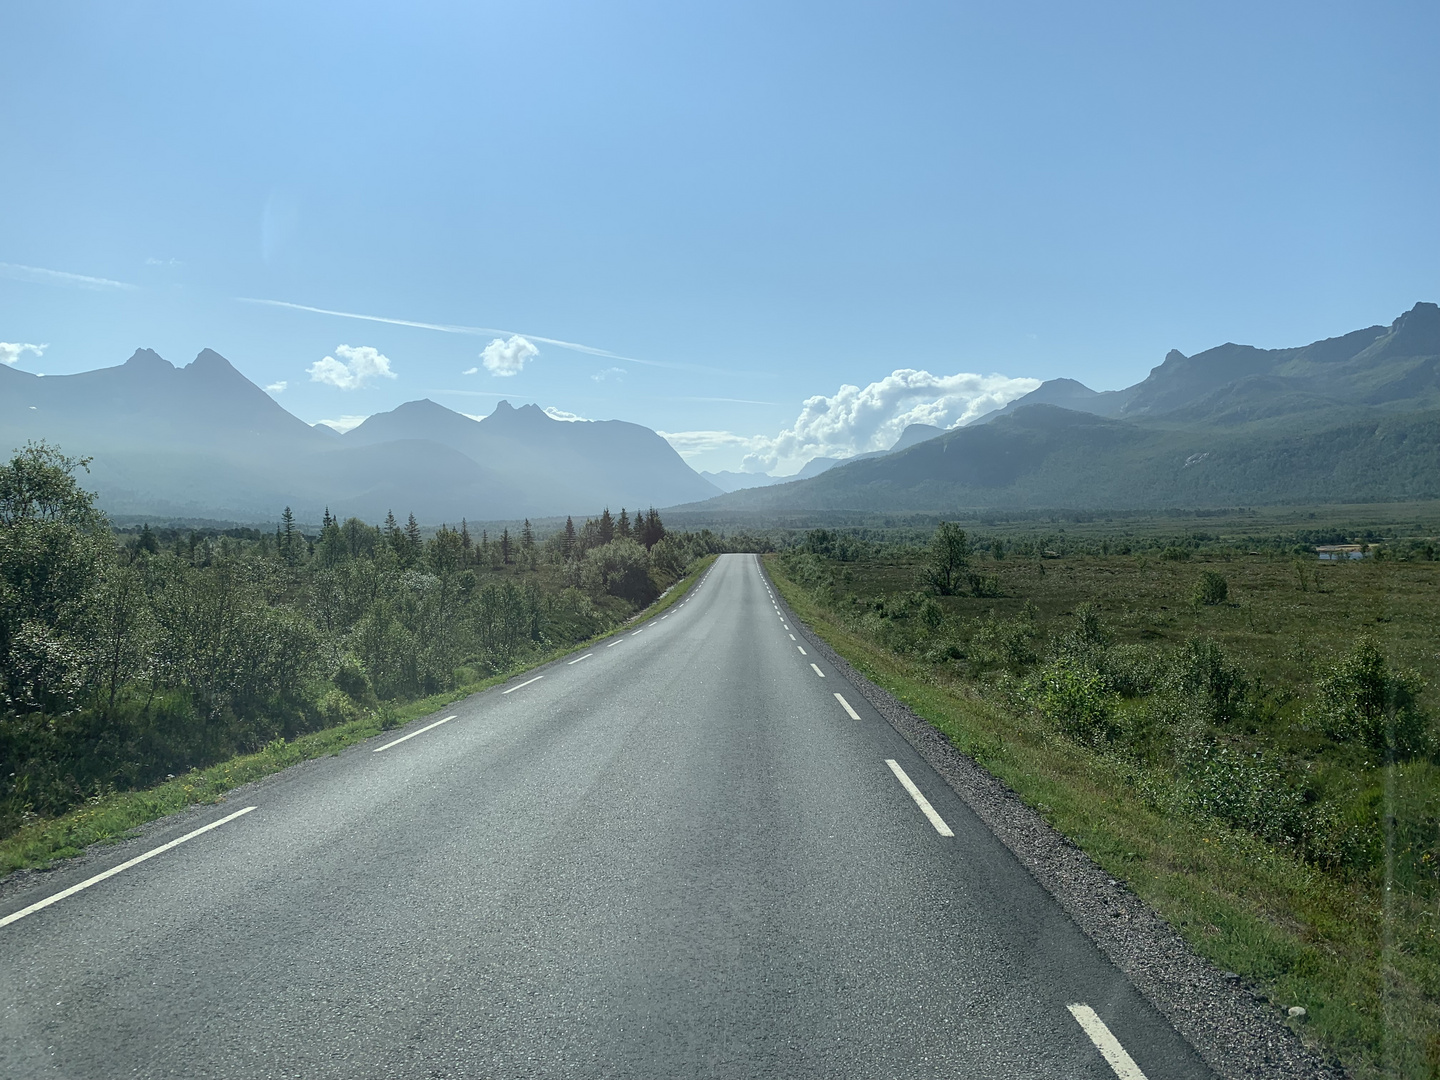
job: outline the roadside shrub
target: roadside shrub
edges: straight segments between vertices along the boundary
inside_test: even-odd
[[[1338,742],[1358,742],[1368,747],[1406,757],[1424,754],[1429,748],[1428,718],[1421,712],[1417,699],[1425,686],[1416,671],[1392,669],[1375,641],[1365,636],[1357,641],[1351,652],[1331,668],[1317,683],[1317,700],[1309,712],[1328,736]]]
[[[1159,557],[1163,560],[1168,561],[1187,561],[1191,558],[1191,554],[1189,550],[1175,545],[1171,545],[1162,550]]]
[[[1208,703],[1213,723],[1226,724],[1242,711],[1248,687],[1244,671],[1232,662],[1221,646],[1210,638],[1191,638],[1183,645],[1176,658],[1176,680],[1180,689],[1187,693],[1197,695]]]
[[[1110,738],[1113,733],[1113,696],[1100,672],[1068,656],[1062,656],[1040,672],[1036,684],[1035,700],[1040,712],[1063,733],[1083,743],[1098,744]]]
[[[1000,666],[1016,671],[1035,663],[1038,658],[1037,644],[1040,635],[1038,626],[1032,619],[1022,618],[1000,620],[992,615],[977,626],[971,641],[971,657],[982,666]]]
[[[1196,605],[1215,606],[1225,603],[1228,598],[1228,582],[1223,575],[1215,571],[1207,570],[1202,573],[1194,588],[1192,598]]]
[[[1000,581],[998,575],[983,575],[972,571],[966,573],[966,580],[972,595],[978,598],[990,598],[997,597],[1001,594]]]
[[[1185,775],[1184,799],[1192,813],[1211,817],[1274,843],[1301,844],[1315,831],[1305,792],[1290,786],[1285,772],[1274,758],[1261,752],[1244,753],[1225,746],[1211,746],[1201,755],[1191,761]]]
[[[1129,644],[1115,647],[1107,652],[1104,659],[1104,672],[1111,688],[1123,697],[1136,698],[1151,694],[1163,684],[1167,673],[1167,663],[1154,649],[1141,645]]]

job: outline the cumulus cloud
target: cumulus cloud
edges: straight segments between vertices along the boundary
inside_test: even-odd
[[[352,390],[362,388],[378,378],[396,378],[396,374],[390,368],[391,361],[377,350],[369,346],[353,347],[340,344],[335,351],[340,360],[333,356],[327,356],[311,365],[307,370],[312,381],[328,384],[343,390]]]
[[[806,400],[794,424],[747,456],[742,466],[748,471],[771,471],[782,464],[797,467],[815,456],[845,458],[861,453],[889,449],[909,424],[922,423],[947,429],[960,426],[1040,386],[1039,379],[967,373],[936,375],[917,369],[899,369],[864,388],[843,384],[834,395],[817,395]]]
[[[471,367],[463,372],[462,374],[467,376],[477,374],[480,368],[477,367]]]
[[[538,348],[525,338],[517,334],[505,339],[496,338],[487,345],[480,355],[483,366],[493,375],[503,377],[513,376],[521,372],[527,362],[534,359],[538,354]]]
[[[327,426],[342,434],[356,427],[369,417],[363,415],[344,415],[336,419],[323,419],[317,422]]]
[[[14,343],[0,342],[0,363],[14,366],[25,353],[33,353],[37,358],[42,356],[49,344]]]
[[[282,393],[288,388],[288,381],[282,380],[265,386],[267,392],[274,394]]]
[[[773,441],[765,436],[743,436],[724,430],[698,430],[676,432],[658,431],[682,457],[688,460],[717,451],[740,451],[748,454],[767,449]]]
[[[625,369],[617,367],[611,367],[600,370],[591,376],[592,380],[598,382],[602,382],[613,379],[622,379],[625,374]]]

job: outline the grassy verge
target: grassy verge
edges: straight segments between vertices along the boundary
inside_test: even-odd
[[[218,802],[232,789],[309,759],[336,754],[352,745],[426,715],[463,698],[612,636],[616,630],[578,644],[558,649],[534,659],[523,668],[400,705],[354,721],[313,732],[290,741],[277,740],[256,753],[240,755],[141,791],[120,792],[94,800],[57,818],[28,825],[0,843],[0,876],[22,868],[47,867],[57,860],[78,855],[89,845],[123,839],[139,826],[193,805]],[[683,597],[696,580],[714,561],[715,556],[707,556],[685,577],[635,619],[626,624],[627,628],[659,615]]]
[[[1436,912],[1400,909],[1409,900],[1381,897],[1375,889],[1338,881],[1250,836],[1193,819],[1166,816],[1149,807],[1138,794],[1139,777],[1122,762],[1056,737],[1036,722],[980,699],[965,682],[888,650],[845,626],[784,574],[778,560],[770,556],[766,564],[782,595],[803,620],[861,672],[897,697],[1014,790],[1109,873],[1127,883],[1178,930],[1201,956],[1258,984],[1277,1007],[1304,1005],[1308,1019],[1294,1023],[1305,1041],[1337,1055],[1357,1077],[1440,1077],[1440,1005],[1434,993],[1436,975],[1427,958],[1434,946]]]

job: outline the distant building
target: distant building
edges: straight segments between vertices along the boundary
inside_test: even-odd
[[[1367,553],[1361,545],[1325,545],[1316,547],[1319,560],[1332,561],[1351,559],[1363,559]]]

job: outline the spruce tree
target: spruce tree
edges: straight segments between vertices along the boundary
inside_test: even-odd
[[[415,515],[411,513],[408,517],[407,524],[404,531],[404,542],[410,563],[418,562],[423,552],[423,542]]]
[[[567,516],[562,542],[562,549],[567,559],[573,555],[576,542],[576,530],[572,518]]]
[[[385,541],[397,557],[403,554],[402,534],[392,510],[387,512],[384,528]]]
[[[282,514],[283,534],[278,538],[281,542],[280,552],[283,561],[290,566],[295,566],[300,561],[293,515],[291,508],[287,505]],[[191,552],[193,557],[195,544],[192,542]]]
[[[152,554],[158,554],[160,549],[158,539],[148,523],[145,523],[137,542],[137,551],[142,551]]]
[[[615,532],[617,537],[623,539],[630,539],[632,533],[630,520],[626,510],[623,506],[615,527]]]
[[[472,538],[468,531],[468,525],[466,519],[462,517],[462,524],[460,532],[461,545],[468,562],[472,547]]]
[[[500,542],[500,547],[503,565],[509,565],[511,561],[511,541],[508,532],[508,526],[502,532],[502,536]]]
[[[528,518],[523,521],[521,542],[522,548],[527,554],[533,551],[535,544],[534,533]]]
[[[607,506],[603,511],[598,523],[599,540],[602,545],[610,543],[614,538],[615,530],[614,521]]]

